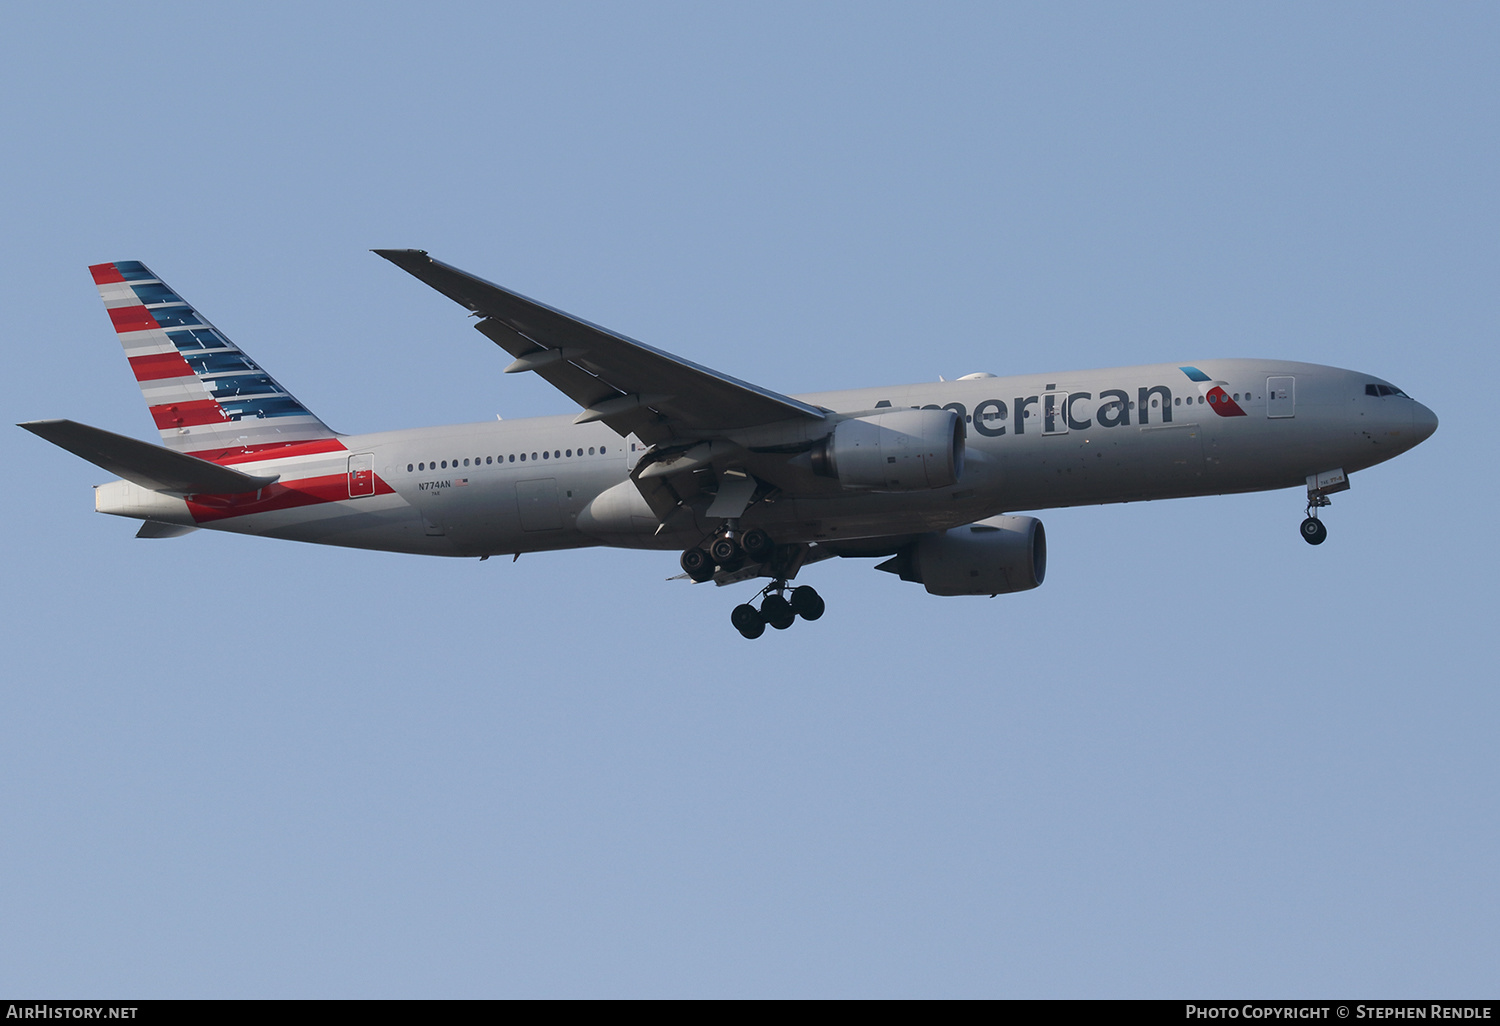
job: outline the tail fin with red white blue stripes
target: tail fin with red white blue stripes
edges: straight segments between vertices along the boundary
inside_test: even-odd
[[[301,452],[317,451],[320,442],[330,449],[342,448],[331,430],[152,272],[137,260],[94,265],[89,268],[166,447],[217,462],[235,462],[294,446]]]

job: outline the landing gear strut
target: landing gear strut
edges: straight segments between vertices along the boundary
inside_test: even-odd
[[[768,625],[780,631],[790,627],[798,616],[810,621],[820,618],[825,610],[824,600],[810,586],[799,586],[786,595],[788,581],[778,578],[760,592],[764,597],[759,609],[748,603],[736,606],[731,614],[731,623],[747,639],[759,638]]]

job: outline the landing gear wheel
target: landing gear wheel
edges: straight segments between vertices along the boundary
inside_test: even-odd
[[[733,609],[731,613],[731,623],[745,638],[751,639],[759,638],[765,632],[766,622],[759,611],[749,604],[741,604]]]
[[[819,619],[825,611],[825,602],[811,586],[800,586],[793,590],[790,596],[790,605],[796,614],[809,621],[813,621]]]
[[[790,627],[795,620],[796,615],[790,603],[780,595],[768,595],[763,602],[760,611],[760,616],[772,627],[779,630],[784,630]]]
[[[1309,516],[1301,523],[1301,534],[1304,540],[1312,545],[1318,545],[1323,543],[1327,536],[1327,529],[1318,518]]]
[[[741,541],[741,545],[746,555],[755,562],[766,562],[774,552],[775,544],[767,532],[757,528],[745,533]]]
[[[708,554],[703,549],[695,547],[685,550],[680,557],[680,565],[684,572],[693,580],[700,583],[711,578],[713,574],[713,565]]]
[[[733,538],[722,537],[714,540],[709,549],[709,554],[717,565],[728,572],[738,568],[743,558],[743,552],[740,546]]]

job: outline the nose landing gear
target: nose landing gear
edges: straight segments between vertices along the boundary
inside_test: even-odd
[[[1328,496],[1319,492],[1310,492],[1306,509],[1306,518],[1301,522],[1300,531],[1301,535],[1308,544],[1319,545],[1325,541],[1327,536],[1327,527],[1318,519],[1317,510],[1331,505],[1331,501]]]
[[[1306,516],[1299,529],[1304,540],[1312,545],[1321,545],[1327,538],[1327,529],[1318,518],[1318,510],[1331,505],[1330,494],[1349,490],[1350,486],[1347,474],[1341,468],[1307,476],[1307,499]]]

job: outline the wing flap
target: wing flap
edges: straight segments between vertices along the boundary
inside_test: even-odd
[[[278,481],[278,475],[260,476],[251,475],[186,454],[69,420],[59,419],[27,422],[18,425],[46,440],[77,455],[116,476],[151,490],[177,495],[200,494],[238,494],[257,490]]]
[[[822,420],[826,413],[821,409],[677,357],[515,293],[436,260],[420,250],[377,250],[373,251],[483,318],[476,327],[518,360],[513,369],[535,371],[587,411],[620,401],[599,418],[622,435],[634,432],[647,443],[761,425],[796,418]]]

